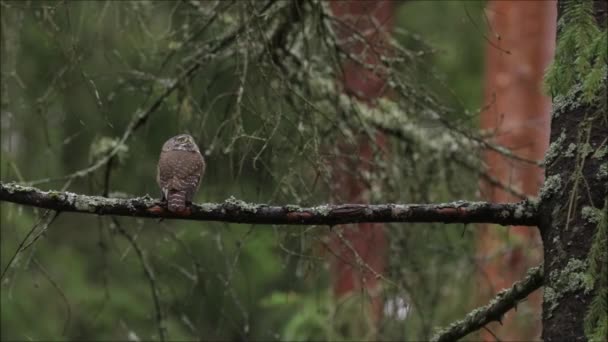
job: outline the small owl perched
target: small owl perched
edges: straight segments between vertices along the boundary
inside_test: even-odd
[[[173,137],[166,141],[163,146],[160,155],[157,171],[157,181],[162,193],[162,200],[167,202],[169,211],[178,213],[185,211],[187,206],[191,204],[205,170],[205,161],[192,137],[187,134],[182,134]]]

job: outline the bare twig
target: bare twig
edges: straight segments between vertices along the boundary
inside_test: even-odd
[[[213,59],[225,57],[218,53],[234,42],[239,35],[246,29],[250,21],[247,21],[237,28],[217,41],[214,41],[209,48],[196,53],[183,72],[170,84],[165,89],[147,109],[142,111],[138,109],[133,115],[122,136],[112,150],[89,166],[85,168],[57,178],[46,178],[28,182],[29,185],[36,185],[55,181],[70,180],[84,177],[94,172],[105,165],[120,152],[124,145],[131,137],[136,130],[147,121],[151,114],[155,112],[173,92],[190,79],[201,66]],[[270,8],[273,2],[269,2],[262,10],[258,17]]]
[[[156,314],[156,318],[160,341],[167,341],[167,332],[164,323],[162,308],[160,302],[160,298],[156,284],[155,276],[151,267],[147,262],[144,255],[135,238],[123,228],[118,221],[114,217],[113,221],[116,226],[119,233],[127,239],[136,253],[140,261],[143,270],[149,284],[151,293],[153,300]]]
[[[21,249],[21,251],[23,251],[27,249],[33,245],[43,234],[45,234],[48,228],[53,221],[60,215],[60,211],[55,211],[53,214],[44,225],[40,230],[40,232],[28,243],[24,245]],[[22,242],[25,242],[25,238],[24,241]]]
[[[481,167],[474,165],[474,162],[469,160],[461,153],[450,153],[450,159],[454,161],[457,164],[476,174],[485,181],[495,187],[499,188],[522,200],[526,200],[529,196],[522,192],[503,183],[483,170]],[[376,128],[389,135],[408,143],[412,143],[413,139],[407,135],[402,126],[398,128],[392,127],[386,127],[376,123]],[[424,146],[431,149],[436,153],[446,153],[442,149],[432,144],[427,144]]]
[[[71,306],[67,297],[65,293],[45,268],[36,258],[32,258],[35,265],[36,265],[43,275],[49,282],[57,291],[60,295],[66,307],[66,314],[67,316],[64,325],[62,333],[63,336],[67,336],[67,332],[70,324],[71,318]]]
[[[21,241],[17,249],[11,257],[9,261],[3,270],[0,276],[1,281],[10,267],[14,261],[17,255],[26,249],[31,245],[45,232],[48,227],[56,218],[60,214],[57,212],[53,212],[53,214],[48,220],[47,217],[51,212],[50,210],[47,210]],[[38,234],[26,245],[27,240],[42,223],[43,226]],[[46,219],[46,222],[42,222]]]

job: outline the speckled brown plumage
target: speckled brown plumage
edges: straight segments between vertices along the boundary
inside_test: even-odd
[[[194,140],[190,135],[182,134],[169,139],[163,146],[158,163],[157,181],[162,193],[162,199],[167,201],[168,210],[172,212],[183,212],[192,201],[199,187],[200,181],[204,173],[205,167],[205,162]]]

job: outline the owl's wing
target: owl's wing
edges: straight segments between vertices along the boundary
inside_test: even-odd
[[[158,180],[160,187],[169,191],[177,191],[196,190],[199,184],[204,168],[204,162],[201,155],[198,153],[183,151],[164,152],[159,163]]]
[[[157,167],[157,171],[156,180],[158,185],[161,190],[161,200],[167,200],[168,189],[167,184],[169,180],[168,174],[169,170],[168,170],[166,157],[165,153],[161,152],[158,163]]]

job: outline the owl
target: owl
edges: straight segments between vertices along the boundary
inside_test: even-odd
[[[161,190],[162,201],[167,201],[167,206],[169,211],[177,213],[183,212],[192,202],[194,196],[198,189],[200,181],[205,171],[205,161],[192,137],[187,134],[182,134],[173,137],[166,141],[163,146],[160,155],[157,170],[157,182]]]

